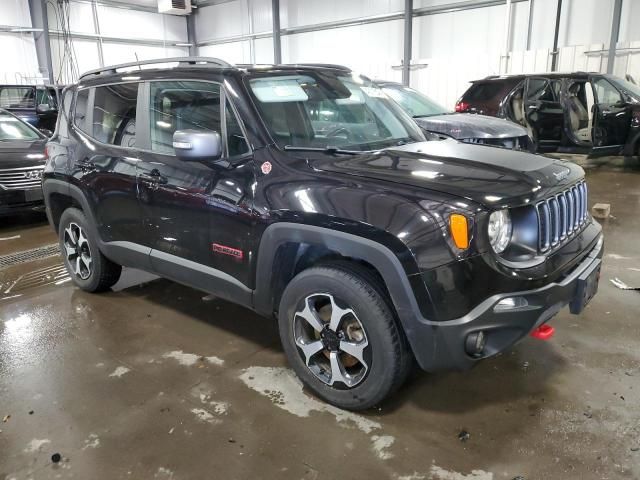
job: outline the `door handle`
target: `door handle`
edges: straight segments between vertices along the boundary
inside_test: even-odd
[[[144,173],[139,175],[139,178],[143,181],[154,184],[158,185],[163,184],[169,183],[168,182],[167,178],[160,173],[157,169],[153,169],[149,174]]]
[[[93,170],[95,170],[96,167],[94,163],[86,159],[82,160],[80,160],[75,162],[75,166],[79,168],[81,171],[86,172]]]

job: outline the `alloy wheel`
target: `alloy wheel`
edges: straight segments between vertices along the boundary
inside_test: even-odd
[[[72,222],[65,228],[63,241],[66,257],[71,268],[76,276],[83,280],[88,279],[91,274],[92,268],[92,262],[91,253],[87,237],[81,227],[77,224]]]
[[[295,313],[293,325],[295,343],[303,360],[310,371],[325,384],[339,388],[341,384],[348,388],[353,388],[363,380],[369,368],[370,359],[367,354],[368,340],[362,324],[352,309],[339,307],[333,295],[326,293],[317,293],[305,298],[303,308]]]

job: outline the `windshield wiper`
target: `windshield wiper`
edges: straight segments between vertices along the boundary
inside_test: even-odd
[[[366,153],[365,151],[361,151],[345,150],[334,146],[318,147],[312,147],[298,146],[286,145],[283,150],[290,151],[300,151],[317,152],[329,154],[339,154],[356,155]]]

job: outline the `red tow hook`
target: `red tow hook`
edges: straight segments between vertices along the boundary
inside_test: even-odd
[[[555,330],[553,326],[547,324],[543,324],[531,331],[530,336],[537,339],[542,340],[548,340],[552,338],[555,332]]]

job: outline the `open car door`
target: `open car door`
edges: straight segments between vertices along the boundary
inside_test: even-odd
[[[530,128],[532,136],[536,145],[537,151],[552,151],[558,148],[561,141],[564,122],[564,112],[558,97],[560,81],[537,77],[526,78],[524,90],[524,109],[525,121]]]
[[[594,116],[593,145],[592,155],[611,155],[620,154],[626,142],[630,126],[631,112],[631,107],[623,95],[613,84],[603,77],[593,77],[591,81],[595,95]]]

